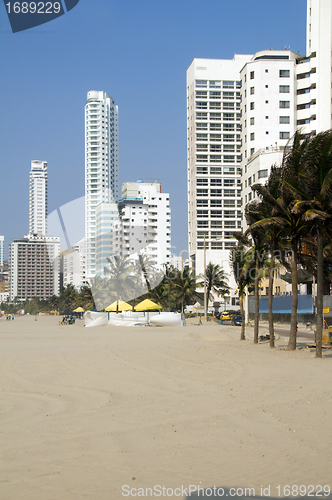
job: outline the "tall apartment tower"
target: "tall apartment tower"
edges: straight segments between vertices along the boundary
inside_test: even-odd
[[[47,190],[47,161],[32,161],[31,165],[29,191],[29,233],[32,234],[46,235],[47,231],[47,201],[48,197]]]
[[[85,223],[86,253],[86,276],[88,280],[94,277],[96,273],[96,219],[95,208],[100,203],[113,203],[118,201],[119,179],[118,123],[118,109],[112,97],[103,91],[90,91],[87,95],[87,103],[85,107]]]
[[[229,251],[236,243],[232,232],[241,230],[242,225],[241,198],[241,92],[240,69],[251,60],[252,55],[235,55],[233,60],[194,59],[187,71],[187,161],[188,189],[189,256],[194,273],[198,275],[204,273],[204,253],[207,265],[210,262],[221,265],[226,273],[231,276],[229,261]]]
[[[297,108],[298,112],[297,123],[298,127],[302,129],[303,133],[307,135],[312,135],[332,128],[332,95],[331,78],[332,56],[332,4],[331,0],[307,0],[307,23],[306,46],[306,57],[299,58],[297,70]]]
[[[281,51],[267,50],[256,53],[249,62],[245,64],[240,73],[242,85],[241,92],[242,160],[242,203],[243,207],[255,197],[255,193],[251,190],[251,186],[256,183],[265,183],[270,173],[272,165],[280,165],[286,145],[296,130],[296,102],[297,80],[296,75],[298,55],[290,51]]]
[[[169,202],[169,193],[161,193],[161,184],[155,181],[151,183],[145,182],[124,182],[122,188],[122,197],[118,204],[119,210],[119,221],[115,228],[113,236],[113,249],[114,253],[122,257],[127,256],[134,258],[141,254],[146,255],[150,261],[158,270],[163,270],[165,264],[169,264],[171,259],[171,214]]]

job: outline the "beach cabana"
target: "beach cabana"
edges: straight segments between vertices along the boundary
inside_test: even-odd
[[[85,312],[83,308],[81,307],[76,308],[73,312],[80,313],[81,313]]]
[[[150,311],[161,310],[162,308],[163,307],[159,305],[148,299],[146,299],[141,302],[134,308],[136,312],[137,311]]]
[[[119,300],[120,301],[115,301],[106,308],[105,311],[109,312],[113,311],[112,312],[119,310],[117,311],[127,311],[132,310],[132,306],[129,304],[123,301]],[[118,308],[117,306],[118,303]]]

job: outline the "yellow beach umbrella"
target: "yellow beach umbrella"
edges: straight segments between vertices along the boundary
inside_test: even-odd
[[[81,307],[79,307],[72,312],[75,312],[79,313],[84,312],[84,309]]]
[[[123,311],[123,310],[127,311],[132,310],[132,306],[129,304],[123,301],[119,300],[114,302],[108,306],[105,310],[106,311],[117,311],[117,302],[118,302],[118,311]]]
[[[145,299],[135,307],[135,311],[143,311],[160,310],[162,309],[162,305],[161,307],[160,305],[155,303],[149,299]]]

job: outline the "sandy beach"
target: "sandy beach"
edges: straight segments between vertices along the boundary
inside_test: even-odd
[[[115,500],[137,496],[148,488],[165,487],[163,498],[187,498],[189,486],[236,488],[255,488],[256,496],[260,496],[261,488],[270,487],[270,497],[284,496],[284,485],[332,486],[332,388],[332,352],[326,351],[322,360],[314,359],[315,352],[307,349],[289,352],[279,349],[271,350],[268,344],[254,345],[250,341],[239,342],[240,328],[210,323],[200,326],[192,319],[185,328],[147,327],[116,328],[112,327],[84,328],[82,320],[71,326],[59,326],[59,317],[20,317],[11,322],[0,319],[1,362],[1,456],[0,499],[5,500],[74,500],[78,499]]]

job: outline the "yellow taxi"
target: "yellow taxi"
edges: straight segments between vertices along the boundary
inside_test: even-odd
[[[224,321],[229,320],[231,320],[233,316],[233,314],[228,311],[224,311],[221,315],[220,319]]]

